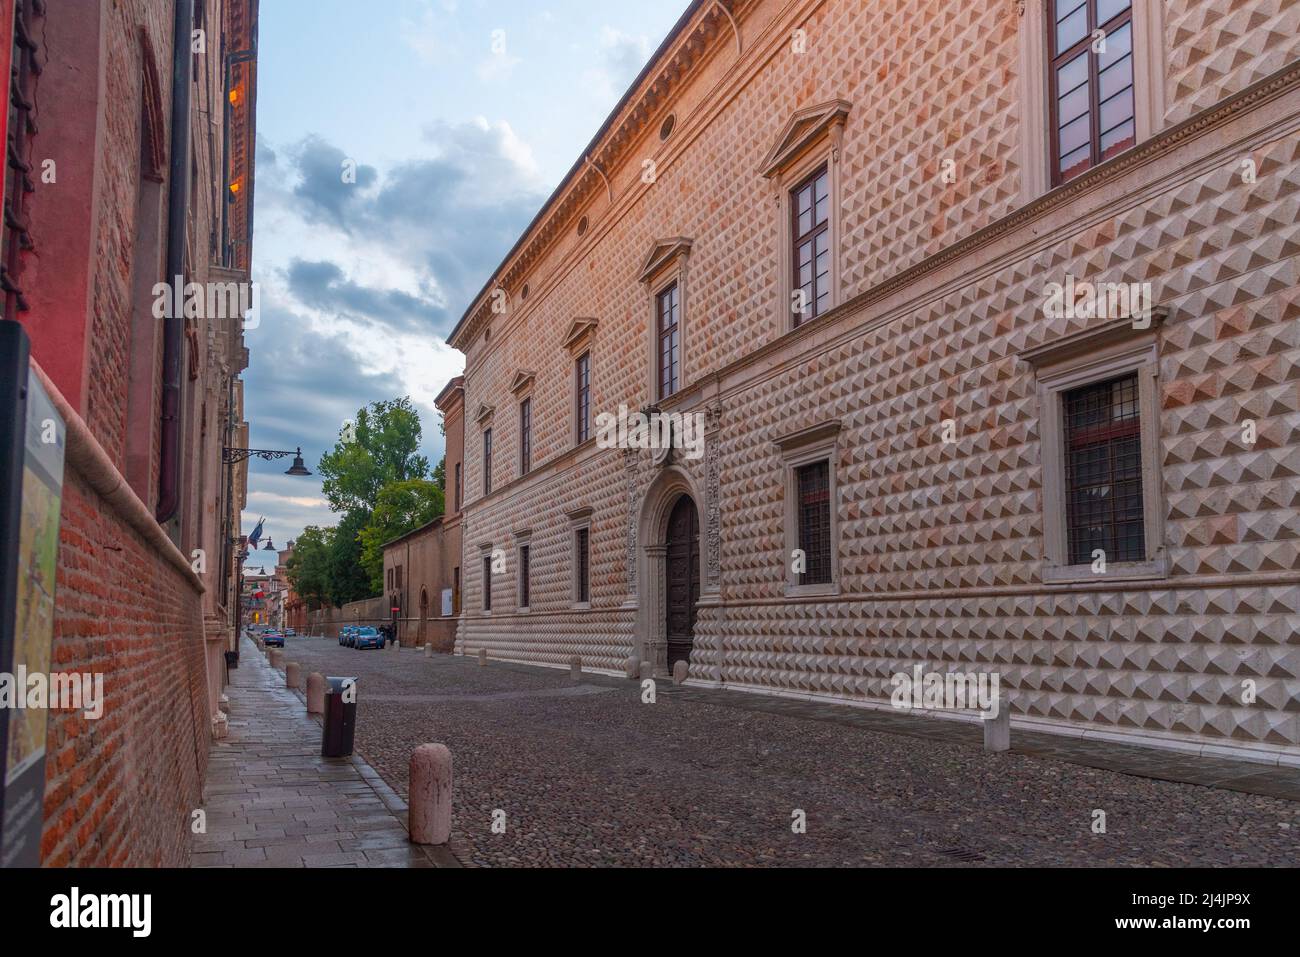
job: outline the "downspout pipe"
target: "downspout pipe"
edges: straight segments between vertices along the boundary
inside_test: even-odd
[[[162,397],[160,419],[160,484],[156,518],[161,525],[175,518],[179,508],[182,375],[184,340],[184,314],[176,314],[184,293],[186,238],[189,198],[191,73],[192,64],[191,41],[193,18],[193,0],[176,0],[174,17],[167,237],[167,281],[174,285],[164,321]]]

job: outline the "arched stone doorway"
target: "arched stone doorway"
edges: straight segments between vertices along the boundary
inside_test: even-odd
[[[637,619],[635,656],[652,663],[655,675],[667,676],[676,660],[688,660],[694,645],[694,629],[700,595],[702,557],[704,553],[699,505],[701,499],[689,474],[674,464],[661,469],[644,496],[637,532]]]

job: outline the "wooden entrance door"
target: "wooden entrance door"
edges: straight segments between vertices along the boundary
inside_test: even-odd
[[[697,510],[689,496],[683,495],[674,506],[668,522],[666,560],[666,598],[667,666],[670,672],[676,661],[689,659],[693,641],[693,632],[696,616],[696,604],[699,597],[699,531]]]

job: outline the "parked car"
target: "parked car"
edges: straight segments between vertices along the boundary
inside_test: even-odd
[[[297,635],[295,629],[291,628],[285,628],[283,634],[287,637],[296,637]]]
[[[367,648],[374,648],[383,649],[385,645],[385,639],[376,628],[365,626],[355,630],[353,638],[353,647],[360,649]]]
[[[284,635],[276,631],[268,631],[263,636],[263,642],[268,646],[284,647]]]
[[[347,633],[349,628],[350,627],[345,625],[340,627],[338,634],[338,642],[341,647],[346,644]]]

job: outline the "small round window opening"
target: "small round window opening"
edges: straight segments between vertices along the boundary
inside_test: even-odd
[[[530,289],[529,285],[525,283],[521,291],[521,301],[527,299],[529,295]]]
[[[587,216],[582,216],[578,224],[576,232],[579,237],[585,235],[589,225]]]
[[[666,141],[671,135],[675,126],[675,114],[670,114],[663,122],[659,131],[659,137],[661,141]]]

